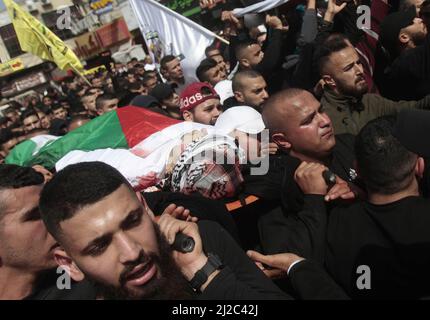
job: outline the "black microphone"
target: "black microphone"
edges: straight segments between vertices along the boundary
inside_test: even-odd
[[[322,174],[323,177],[325,181],[328,186],[332,186],[332,185],[336,184],[336,175],[330,170],[325,170]]]
[[[191,252],[193,251],[195,246],[195,242],[193,238],[186,235],[181,232],[178,232],[175,237],[174,243],[172,245],[173,249],[180,252],[185,253]]]

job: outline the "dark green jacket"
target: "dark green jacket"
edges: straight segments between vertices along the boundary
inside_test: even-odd
[[[342,134],[347,133],[357,135],[363,126],[367,124],[369,121],[381,116],[394,114],[405,108],[409,108],[430,109],[430,94],[419,101],[392,101],[375,94],[366,94],[360,99],[349,96],[342,96],[335,94],[332,90],[326,89],[321,100],[321,103],[332,122],[335,134]]]

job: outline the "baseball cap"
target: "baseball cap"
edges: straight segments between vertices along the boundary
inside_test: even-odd
[[[174,89],[168,84],[164,83],[159,83],[161,84],[157,84],[150,92],[149,95],[150,95],[155,98],[156,98],[161,104],[162,100],[169,98],[174,92]]]
[[[389,51],[392,55],[395,51],[397,46],[398,41],[398,37],[401,29],[406,27],[412,24],[416,16],[416,11],[415,6],[412,6],[405,11],[401,11],[390,14],[384,18],[380,26],[380,40],[385,49]]]
[[[234,130],[238,130],[246,133],[253,134],[257,134],[263,131],[265,127],[261,114],[253,108],[248,106],[236,106],[228,109],[221,114],[218,118],[215,124],[216,129],[223,132],[227,134]]]
[[[190,110],[194,108],[200,104],[210,99],[219,99],[218,95],[214,89],[209,83],[205,82],[194,82],[185,88],[182,92],[180,96],[180,110],[182,114],[185,111]]]

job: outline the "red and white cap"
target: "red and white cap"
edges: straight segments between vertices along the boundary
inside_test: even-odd
[[[209,83],[205,82],[194,82],[185,88],[182,92],[180,96],[180,110],[182,114],[185,111],[190,110],[194,108],[200,104],[210,99],[219,99],[218,95],[214,89]]]

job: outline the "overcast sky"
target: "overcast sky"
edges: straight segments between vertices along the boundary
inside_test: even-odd
[[[2,0],[0,0],[0,11],[2,11],[6,8],[5,7]]]

